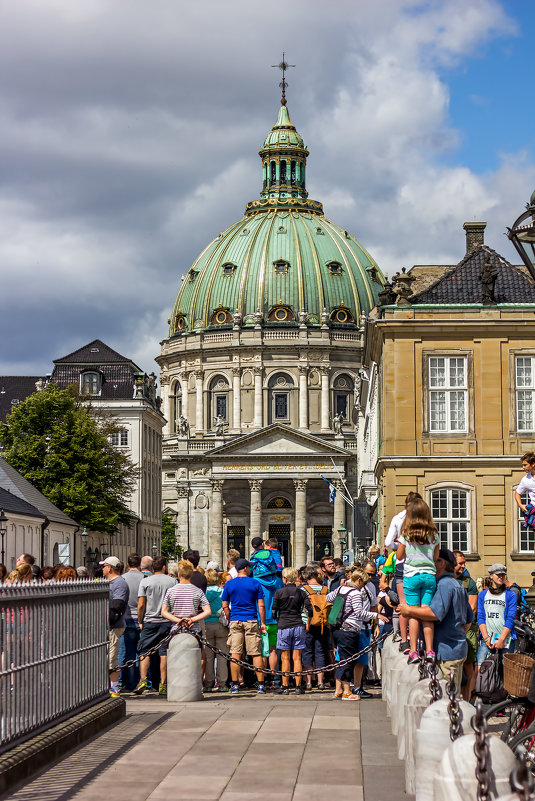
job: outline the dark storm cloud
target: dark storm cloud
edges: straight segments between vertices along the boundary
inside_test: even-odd
[[[533,167],[531,160],[511,156],[498,173],[481,177],[462,167],[440,167],[439,155],[456,147],[457,134],[448,123],[448,92],[435,71],[435,64],[461,61],[480,43],[512,29],[497,1],[483,0],[474,9],[461,0],[444,0],[423,5],[415,0],[385,0],[380,4],[342,0],[334,6],[297,0],[284,6],[284,13],[268,13],[263,5],[237,0],[178,3],[171,0],[114,0],[27,0],[19,4],[0,0],[0,145],[3,159],[0,174],[0,265],[4,303],[0,317],[3,374],[48,372],[52,361],[97,337],[151,371],[182,276],[208,241],[241,216],[246,202],[259,195],[261,176],[257,152],[277,115],[280,74],[274,68],[284,48],[296,68],[288,71],[290,115],[311,149],[308,177],[310,195],[324,201],[327,215],[356,235],[386,270],[430,259],[454,260],[462,255],[462,219],[476,216],[498,221],[508,218]]]

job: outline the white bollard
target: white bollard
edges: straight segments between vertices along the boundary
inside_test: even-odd
[[[396,709],[400,679],[403,672],[407,666],[407,655],[400,654],[396,659],[393,665],[391,672],[390,699],[390,706],[391,726],[392,734],[397,733],[397,724]]]
[[[393,641],[392,637],[389,637],[383,649],[382,660],[382,681],[381,685],[382,691],[382,698],[388,705],[389,691],[389,687],[392,663],[395,656],[399,651],[398,644]]]
[[[450,734],[449,699],[445,698],[434,703],[424,711],[419,727],[416,732],[415,771],[415,789],[416,801],[433,801],[433,783],[437,769],[444,752],[451,743]],[[470,729],[470,722],[475,714],[475,709],[465,701],[459,701],[461,733],[466,734]]]
[[[397,703],[392,715],[392,721],[396,718],[395,724],[396,728],[394,733],[398,738],[398,758],[404,759],[405,744],[404,729],[405,707],[410,691],[414,685],[420,681],[419,666],[417,662],[412,664],[407,664],[401,674],[397,695]]]
[[[443,755],[434,779],[434,801],[477,801],[477,794],[478,784],[476,776],[476,770],[477,760],[474,751],[475,735],[470,733],[453,741]],[[486,736],[489,753],[487,764],[490,798],[506,794],[510,788],[509,777],[516,763],[516,758],[510,747],[495,736]]]
[[[430,678],[426,678],[411,688],[405,707],[404,729],[405,751],[405,792],[412,796],[415,792],[415,766],[416,732],[420,724],[423,713],[433,701],[430,686]],[[439,699],[446,697],[446,681],[442,678],[438,683]]]
[[[201,673],[201,650],[196,638],[190,634],[180,633],[171,638],[168,649],[167,668],[167,700],[175,702],[187,702],[203,700]]]

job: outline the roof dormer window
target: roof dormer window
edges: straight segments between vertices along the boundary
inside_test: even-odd
[[[237,268],[235,264],[229,262],[225,262],[222,266],[223,275],[228,276],[232,276]]]
[[[198,275],[198,271],[193,269],[190,269],[187,276],[190,282],[194,282]]]
[[[280,259],[274,262],[275,273],[279,274],[288,273],[290,265],[286,260]]]
[[[100,395],[102,384],[102,375],[96,371],[86,371],[80,374],[80,394],[88,396],[95,396]]]
[[[339,262],[335,261],[333,261],[329,263],[328,262],[327,266],[331,275],[341,275],[342,273],[342,266]]]
[[[211,317],[210,322],[211,325],[220,325],[232,323],[232,318],[228,309],[223,307],[221,303],[214,311]]]

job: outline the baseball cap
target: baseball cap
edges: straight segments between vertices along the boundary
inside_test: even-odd
[[[262,544],[263,546],[263,541],[261,537],[255,537],[251,540],[251,544],[253,548],[259,548]]]
[[[488,573],[491,574],[507,573],[507,569],[506,566],[501,563],[495,563],[488,568]]]
[[[109,556],[104,560],[99,562],[100,565],[109,565],[115,567],[116,567],[120,564],[120,560],[115,556]]]
[[[456,565],[456,558],[451,550],[445,548],[441,548],[439,552],[439,558],[453,565]]]
[[[207,569],[213,569],[219,572],[221,570],[220,566],[218,562],[212,560],[207,563]]]
[[[238,572],[248,567],[250,567],[250,563],[248,560],[241,558],[236,561],[235,568]]]

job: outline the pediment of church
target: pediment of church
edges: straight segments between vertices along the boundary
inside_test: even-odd
[[[257,431],[237,438],[229,443],[211,450],[206,455],[210,457],[263,456],[299,456],[303,457],[312,456],[320,456],[346,457],[354,455],[344,449],[305,432],[298,431],[288,426],[277,424],[273,424]]]

